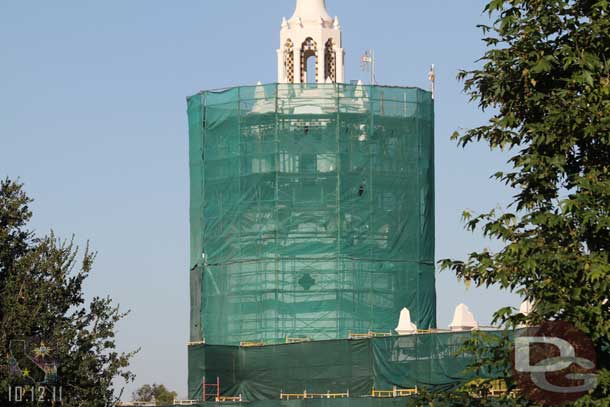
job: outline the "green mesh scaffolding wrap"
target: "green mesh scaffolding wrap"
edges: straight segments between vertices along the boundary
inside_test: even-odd
[[[191,341],[232,346],[243,341],[284,342],[286,337],[322,340],[348,337],[349,332],[390,331],[396,326],[401,308],[407,307],[419,329],[435,327],[436,306],[434,264],[434,111],[431,94],[421,89],[354,85],[297,85],[273,84],[203,92],[189,98],[191,201]]]

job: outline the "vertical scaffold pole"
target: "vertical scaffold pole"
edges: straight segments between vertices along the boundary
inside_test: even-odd
[[[220,401],[220,379],[221,378],[217,377],[216,384],[210,384],[206,383],[206,379],[204,375],[202,382],[202,398],[204,402],[207,401],[208,397],[215,397],[215,401]],[[212,391],[208,393],[207,388],[209,387],[216,388],[216,392]]]
[[[221,378],[217,377],[217,381],[216,388],[217,386],[216,401],[219,402],[220,400],[220,379]]]

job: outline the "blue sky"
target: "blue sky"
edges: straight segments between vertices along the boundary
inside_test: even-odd
[[[129,395],[136,385],[152,382],[163,383],[186,395],[186,343],[188,339],[188,182],[186,97],[199,90],[276,81],[276,57],[281,19],[292,14],[295,0],[183,0],[177,1],[141,0],[57,0],[50,2],[6,0],[0,4],[0,177],[20,178],[35,201],[33,226],[40,234],[52,230],[68,239],[73,233],[82,245],[88,240],[99,253],[96,268],[86,288],[89,296],[110,294],[123,308],[133,311],[120,326],[119,343],[122,350],[143,348],[132,364],[138,381],[127,389]],[[459,69],[472,67],[484,51],[476,24],[486,22],[482,1],[326,0],[331,14],[340,16],[347,53],[346,79],[366,79],[367,74],[360,71],[359,57],[365,49],[374,48],[377,56],[377,81],[383,84],[428,87],[427,74],[431,62],[437,64],[436,144],[437,258],[464,258],[468,252],[495,245],[463,230],[460,218],[463,209],[481,211],[510,202],[511,192],[488,177],[505,166],[506,157],[482,145],[461,149],[448,139],[453,131],[482,124],[488,116],[468,101],[455,77]],[[449,272],[438,275],[439,327],[447,327],[458,302],[468,303],[481,323],[489,324],[492,312],[505,305],[519,306],[519,298],[495,289],[464,289]]]

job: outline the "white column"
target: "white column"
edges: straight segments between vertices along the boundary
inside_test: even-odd
[[[345,52],[343,48],[338,48],[336,51],[336,82],[339,83],[345,83],[345,70],[344,66]]]
[[[319,48],[318,49],[317,54],[318,54],[317,61],[318,67],[317,82],[322,84],[326,83],[325,72],[325,62],[326,50],[325,45],[323,42],[322,45],[317,47]]]
[[[278,83],[286,83],[287,81],[287,74],[285,69],[284,58],[284,53],[282,49],[278,49],[280,50],[277,50],[278,58]]]
[[[294,53],[294,83],[301,83],[301,53],[300,49],[301,45],[300,44],[297,46],[295,46]]]

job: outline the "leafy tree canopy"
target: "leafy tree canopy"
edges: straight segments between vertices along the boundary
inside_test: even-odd
[[[610,393],[608,374],[610,367],[610,268],[609,260],[610,240],[610,11],[608,0],[492,0],[485,7],[494,23],[482,26],[488,48],[481,60],[481,69],[460,72],[467,93],[483,109],[493,113],[489,123],[453,136],[463,147],[475,142],[486,142],[491,148],[511,151],[510,171],[496,173],[494,177],[516,191],[513,203],[501,211],[495,210],[480,214],[463,213],[469,230],[481,230],[485,236],[500,241],[503,247],[495,252],[486,250],[470,254],[466,261],[443,260],[442,267],[454,270],[458,276],[482,286],[497,284],[535,302],[533,313],[526,317],[507,307],[495,313],[497,320],[514,324],[559,319],[570,322],[587,334],[594,342],[600,358],[601,383],[589,401],[608,400]]]
[[[163,384],[158,385],[156,384],[150,385],[146,384],[141,387],[133,393],[132,397],[133,401],[145,402],[149,402],[156,401],[157,405],[168,405],[173,404],[173,402],[177,397],[177,393],[173,391],[168,390]]]
[[[62,241],[52,234],[38,237],[26,227],[32,216],[29,206],[31,201],[25,193],[21,184],[5,179],[0,182],[0,405],[8,405],[11,396],[14,402],[15,394],[9,394],[9,389],[21,388],[25,391],[24,400],[31,400],[30,391],[35,390],[35,399],[58,403],[60,395],[65,407],[87,406],[100,407],[112,406],[116,400],[114,384],[115,379],[133,380],[133,375],[127,368],[133,353],[117,353],[115,341],[115,325],[126,315],[108,298],[94,298],[87,303],[83,293],[83,285],[93,266],[95,255],[87,246],[79,258],[79,250],[72,241]]]

